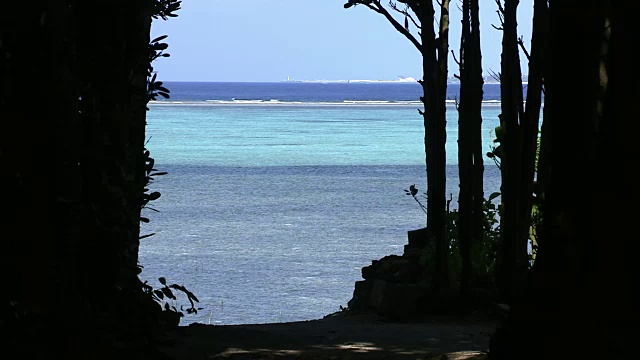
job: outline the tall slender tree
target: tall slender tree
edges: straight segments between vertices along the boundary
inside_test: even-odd
[[[501,164],[502,182],[501,186],[503,211],[501,221],[501,247],[498,259],[497,281],[502,301],[509,303],[522,294],[523,284],[528,272],[529,262],[528,249],[534,189],[535,165],[542,92],[545,45],[547,2],[543,0],[535,2],[531,56],[525,51],[529,64],[529,81],[526,106],[523,101],[522,72],[520,66],[519,46],[526,50],[522,41],[517,32],[517,8],[520,0],[504,0],[504,4],[498,0],[499,11],[501,18],[503,32],[500,81],[501,87],[501,125],[504,135],[502,141],[503,152]]]
[[[481,58],[478,0],[462,0],[462,26],[459,63],[460,69],[460,99],[458,104],[459,122],[458,156],[460,189],[459,202],[458,238],[460,242],[462,265],[460,284],[460,295],[463,300],[467,299],[473,275],[472,252],[473,246],[479,244],[483,236],[483,177],[484,169],[481,137],[483,85]]]
[[[519,227],[523,210],[518,199],[521,184],[519,175],[522,165],[519,160],[522,149],[521,137],[519,124],[524,112],[523,105],[521,71],[518,45],[517,22],[517,7],[520,0],[505,0],[503,5],[498,1],[502,22],[503,39],[502,44],[500,83],[501,91],[501,112],[500,125],[504,131],[503,145],[504,153],[501,163],[502,179],[501,192],[503,211],[501,218],[501,249],[498,264],[497,282],[504,302],[509,302],[516,292],[515,288],[523,281],[527,266],[527,248],[524,239],[519,238]]]
[[[439,24],[437,34],[435,28],[435,9],[432,0],[406,0],[390,1],[388,10],[379,0],[350,0],[343,7],[348,8],[358,5],[362,5],[384,16],[396,30],[406,37],[422,55],[423,78],[419,82],[424,90],[421,100],[424,104],[424,111],[419,111],[423,118],[425,133],[424,141],[425,147],[427,182],[427,240],[435,242],[435,265],[434,284],[437,290],[445,290],[449,288],[449,269],[448,262],[449,244],[446,228],[446,155],[445,151],[446,135],[446,95],[448,71],[449,31],[449,0],[439,1]],[[404,25],[389,12],[394,11],[404,18]],[[411,31],[413,26],[419,34],[414,35]]]

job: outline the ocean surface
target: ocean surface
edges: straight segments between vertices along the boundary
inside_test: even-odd
[[[169,174],[156,177],[149,189],[161,192],[162,196],[150,205],[159,211],[142,210],[151,222],[142,226],[142,234],[156,233],[140,242],[140,263],[144,268],[140,278],[158,287],[158,277],[183,285],[197,296],[203,309],[182,319],[181,326],[195,322],[215,324],[269,323],[317,319],[337,311],[351,299],[355,281],[361,280],[361,268],[386,255],[401,254],[407,239],[407,231],[425,226],[426,217],[414,200],[403,192],[413,183],[423,192],[426,184],[423,122],[419,114],[421,89],[417,83],[317,83],[283,82],[279,83],[166,83],[172,98],[150,103],[147,118],[147,146],[156,162],[156,168]],[[457,167],[457,116],[455,100],[458,95],[458,84],[448,86],[447,129],[447,188],[455,208],[458,190]],[[486,153],[492,143],[492,131],[498,123],[499,105],[499,85],[485,84],[482,133]],[[499,172],[490,159],[485,159],[485,193],[497,192],[500,182]],[[188,305],[186,298],[179,296],[176,306]]]

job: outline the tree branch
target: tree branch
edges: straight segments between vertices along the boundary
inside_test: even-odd
[[[382,6],[379,0],[350,0],[344,5],[345,9],[355,5],[361,4],[366,6],[376,12],[383,15],[391,24],[396,30],[402,34],[422,53],[422,46],[418,40],[401,24]]]
[[[421,29],[421,26],[408,11],[409,6],[407,4],[407,9],[401,11],[393,1],[389,1],[389,6],[394,10],[403,15],[407,18],[413,23],[416,28]]]
[[[497,5],[499,10],[499,14],[504,14],[504,8],[501,2],[501,0],[495,0],[495,1]]]
[[[461,63],[460,62],[456,57],[454,50],[451,50],[451,53],[453,57],[455,63],[459,66],[461,66]]]
[[[524,53],[528,61],[530,61],[530,55],[525,46],[523,42],[523,38],[522,36],[518,38],[517,42],[519,46],[520,46]]]
[[[493,27],[497,30],[501,31],[503,30],[504,22],[504,8],[502,5],[501,0],[495,0],[496,3],[498,7],[498,11],[496,11],[498,14],[500,22],[501,27],[496,27],[496,26],[492,24],[492,28]]]
[[[421,0],[397,0],[395,1],[406,5],[416,16],[420,22],[421,24],[422,20],[421,18],[422,10],[422,4]]]
[[[489,70],[490,75],[492,78],[500,83],[501,83],[501,74],[500,72],[496,73],[495,71],[491,70]]]

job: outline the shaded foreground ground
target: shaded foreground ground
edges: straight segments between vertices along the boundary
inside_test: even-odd
[[[318,320],[286,323],[239,325],[214,325],[194,324],[181,328],[172,341],[162,350],[168,355],[178,360],[215,359],[440,359],[486,359],[486,352],[489,346],[489,339],[496,327],[496,321],[482,319],[438,318],[416,322],[391,322],[385,321],[374,315],[346,315],[342,313],[337,313]]]

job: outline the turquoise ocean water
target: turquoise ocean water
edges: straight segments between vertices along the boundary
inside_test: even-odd
[[[413,183],[423,190],[426,182],[422,119],[418,112],[419,84],[279,83],[168,83],[172,99],[151,103],[147,118],[147,147],[156,161],[156,168],[169,174],[156,178],[150,189],[163,195],[151,205],[160,212],[143,211],[152,221],[142,226],[142,233],[157,233],[141,242],[140,262],[144,267],[141,278],[156,286],[158,277],[184,285],[198,296],[202,310],[182,319],[182,326],[194,322],[217,324],[267,323],[316,319],[338,310],[349,301],[362,267],[386,255],[401,254],[409,231],[424,226],[426,219],[419,207],[403,190]],[[451,85],[447,113],[447,180],[454,207],[457,194],[457,114],[454,102],[458,87]],[[483,134],[486,153],[489,149],[500,109],[497,85],[485,85]],[[499,189],[499,173],[491,160],[485,159],[485,194]],[[176,305],[187,304],[185,298]]]

